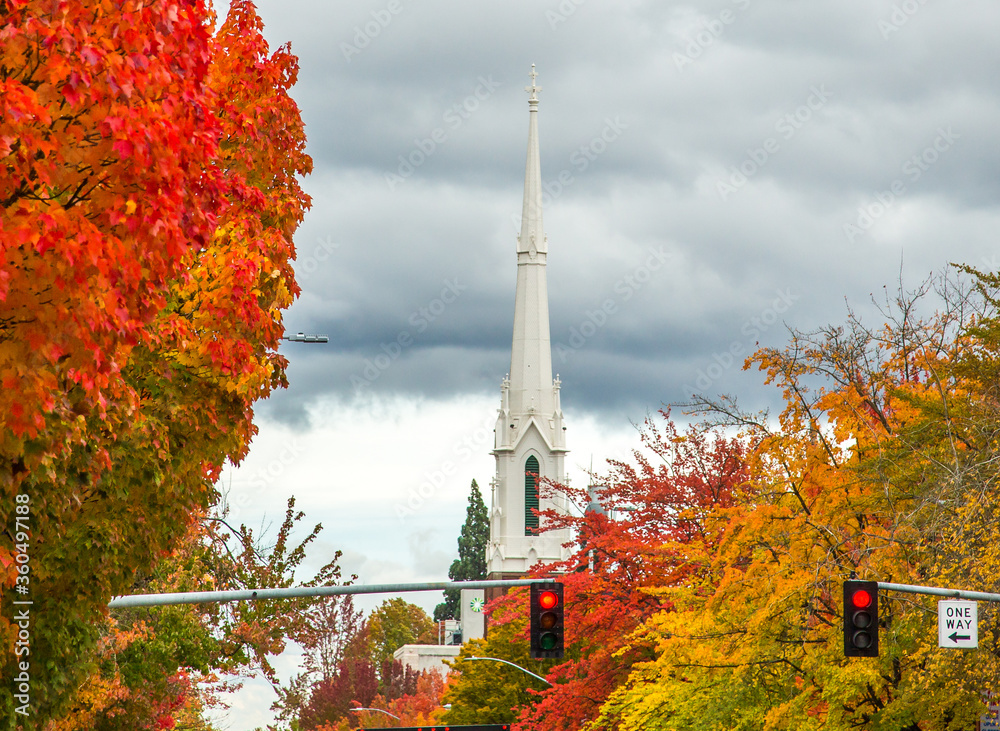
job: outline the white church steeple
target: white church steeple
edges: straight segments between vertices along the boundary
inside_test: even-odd
[[[542,199],[542,187],[538,135],[538,93],[541,89],[535,85],[536,72],[532,65],[532,85],[526,88],[529,94],[529,128],[521,227],[517,245],[517,281],[510,376],[511,408],[517,412],[533,407],[544,414],[553,411],[551,353],[546,272],[547,242],[543,226]]]
[[[551,350],[546,272],[547,246],[542,213],[542,186],[538,131],[538,92],[542,90],[535,83],[537,74],[532,64],[531,86],[525,88],[529,95],[529,128],[521,227],[517,242],[517,276],[510,372],[501,385],[501,403],[495,433],[496,476],[494,480],[491,516],[491,539],[487,557],[488,571],[492,578],[519,576],[538,561],[551,562],[560,560],[568,553],[560,545],[572,539],[567,529],[535,535],[539,523],[531,508],[554,508],[565,512],[566,506],[564,497],[539,499],[533,475],[565,483],[565,429],[559,396],[560,382],[552,377]]]

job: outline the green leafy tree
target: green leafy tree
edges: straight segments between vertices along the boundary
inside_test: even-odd
[[[465,661],[466,657],[490,657],[505,660],[544,677],[556,661],[538,661],[530,659],[527,625],[528,590],[522,589],[512,591],[497,601],[498,605],[491,614],[490,630],[486,640],[476,639],[464,644],[458,658],[450,663],[457,676],[457,681],[448,685],[443,702],[451,706],[441,721],[448,725],[471,724],[500,724],[516,722],[522,710],[538,702],[538,692],[545,690],[547,685],[518,669],[502,663],[486,661]]]
[[[462,527],[458,542],[459,558],[454,561],[449,569],[449,577],[454,581],[486,579],[486,552],[489,539],[489,521],[487,509],[482,498],[477,482],[473,480],[471,484],[466,520]],[[435,607],[434,621],[460,618],[460,590],[445,590],[445,601]]]
[[[46,728],[50,731],[112,731],[141,728],[208,728],[202,714],[204,707],[218,704],[218,695],[239,685],[239,679],[262,673],[273,685],[277,680],[268,658],[282,653],[287,638],[300,639],[304,620],[315,602],[311,597],[262,601],[113,609],[98,626],[100,638],[91,673],[78,688],[68,712]],[[138,576],[130,593],[163,593],[212,589],[223,590],[295,585],[294,575],[305,558],[305,550],[322,528],[318,524],[297,546],[290,537],[304,513],[294,510],[294,498],[289,498],[284,520],[272,543],[243,525],[235,529],[220,515],[192,521],[183,542],[148,573]],[[338,553],[305,586],[339,584]]]
[[[435,644],[437,639],[434,624],[423,609],[400,598],[396,597],[384,601],[369,617],[366,625],[368,646],[371,660],[375,668],[382,669],[386,661],[391,661],[396,650],[406,644]]]

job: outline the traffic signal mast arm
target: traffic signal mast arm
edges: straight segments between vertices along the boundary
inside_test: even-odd
[[[876,582],[879,590],[939,596],[962,599],[996,602],[1000,602],[1000,594],[931,587],[890,583],[886,582]]]
[[[414,591],[440,591],[448,589],[474,589],[500,587],[527,586],[542,583],[550,583],[552,579],[533,578],[527,579],[488,580],[474,581],[409,583],[393,584],[272,588],[201,592],[186,592],[140,595],[128,595],[115,598],[107,605],[111,608],[209,603],[223,603],[233,601],[249,601],[317,596],[329,596],[355,594],[391,594]]]

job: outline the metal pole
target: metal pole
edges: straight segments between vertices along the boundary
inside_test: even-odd
[[[930,587],[882,582],[877,582],[878,588],[882,590],[895,591],[907,593],[922,594],[983,601],[1000,602],[1000,594]]]
[[[401,718],[389,712],[382,709],[374,708],[362,707],[357,708],[349,708],[348,710],[353,712],[366,711],[377,711],[385,714],[397,720],[401,720]]]
[[[533,584],[550,582],[552,579],[537,578],[531,579],[493,580],[452,582],[434,582],[364,585],[274,588],[219,591],[169,593],[162,594],[132,595],[118,597],[109,602],[109,608],[156,606],[275,599],[362,594],[392,594],[415,591],[442,591],[446,589],[481,589],[499,587],[525,586]]]
[[[543,677],[536,674],[520,666],[508,661],[499,658],[489,657],[459,657],[455,659],[459,662],[465,661],[486,660],[499,662],[516,668],[541,681],[551,686],[554,685]]]

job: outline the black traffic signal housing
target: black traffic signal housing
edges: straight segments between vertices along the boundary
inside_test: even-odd
[[[844,598],[844,651],[846,657],[877,657],[879,653],[879,606],[878,583],[873,581],[848,580],[843,582]]]
[[[564,618],[563,585],[557,581],[530,585],[530,655],[532,659],[562,659],[564,650]]]

